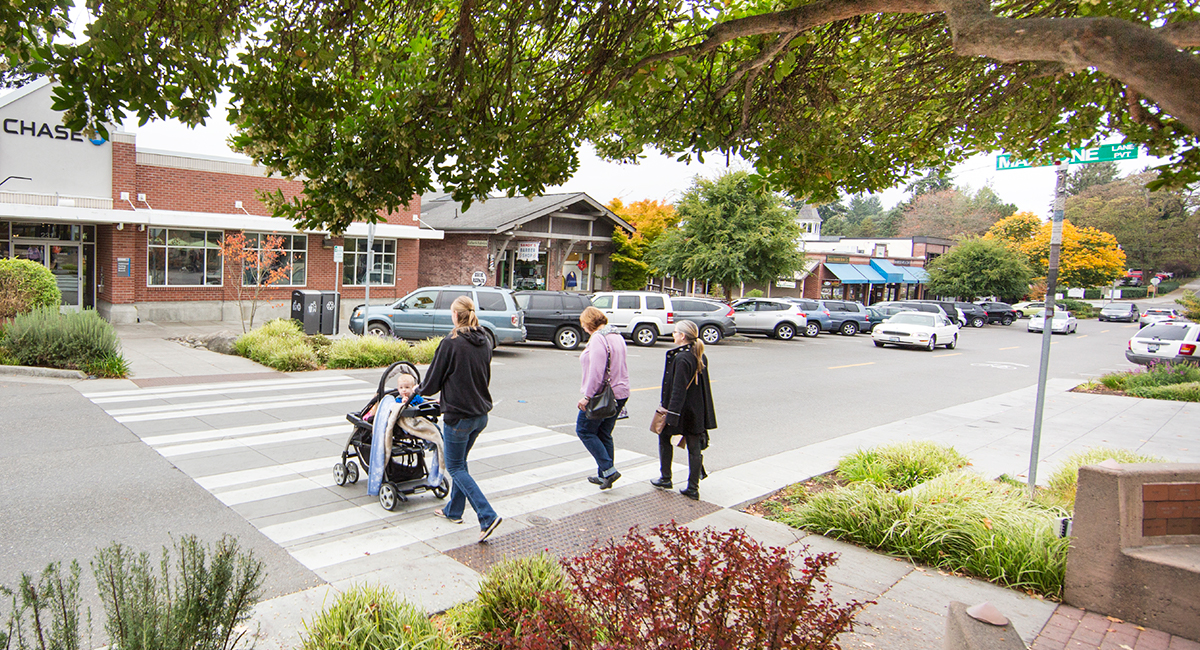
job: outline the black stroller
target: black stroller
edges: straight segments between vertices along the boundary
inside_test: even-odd
[[[428,491],[438,498],[446,498],[450,488],[450,478],[444,471],[444,461],[440,459],[440,430],[437,426],[441,406],[435,402],[425,402],[410,407],[407,400],[401,399],[395,386],[395,378],[401,374],[411,375],[418,386],[421,376],[413,364],[401,360],[389,366],[381,378],[376,394],[359,412],[346,414],[354,428],[339,461],[333,468],[335,482],[339,486],[357,483],[359,476],[358,464],[352,459],[357,458],[366,473],[370,474],[376,418],[390,417],[394,424],[391,430],[392,441],[389,460],[384,465],[378,495],[381,506],[388,511],[393,511],[398,503],[407,501],[407,496]],[[407,417],[424,420],[435,426],[410,427],[421,431],[408,431],[403,423]],[[381,407],[381,403],[390,403],[389,396],[396,401],[396,414],[384,413],[391,405]],[[439,445],[432,442],[431,436],[439,440]],[[410,426],[421,422],[409,420]]]

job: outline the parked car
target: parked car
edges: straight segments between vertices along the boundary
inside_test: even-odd
[[[818,300],[799,298],[784,299],[801,306],[810,322],[816,321],[820,331],[835,332],[848,336],[852,336],[860,331],[867,331],[870,323],[866,307],[859,302],[839,300]],[[810,327],[806,327],[805,336],[816,336],[819,332]]]
[[[1077,331],[1078,321],[1071,312],[1059,309],[1055,309],[1053,317],[1051,320],[1051,329],[1052,333],[1057,333],[1070,334]],[[1032,332],[1042,332],[1045,325],[1045,310],[1043,310],[1031,317],[1027,327],[1027,331]]]
[[[928,301],[917,301],[888,301],[877,303],[873,306],[880,307],[902,307],[910,310],[938,314],[956,323],[956,319],[953,314],[958,314],[956,309],[951,312],[947,312],[940,304]]]
[[[515,292],[514,297],[519,308],[523,309],[527,340],[552,342],[558,349],[575,350],[587,337],[580,324],[580,316],[585,308],[591,305],[589,298],[583,294],[564,291],[547,291],[524,290]]]
[[[371,306],[365,325],[366,333],[381,336],[393,336],[406,339],[422,339],[449,334],[453,327],[450,305],[460,296],[470,297],[475,303],[477,316],[492,345],[518,343],[527,340],[523,313],[518,307],[511,290],[495,287],[444,286],[420,288],[388,306]],[[365,305],[357,305],[351,313],[349,328],[352,333],[360,334],[364,332]]]
[[[1136,304],[1128,303],[1117,303],[1111,302],[1104,305],[1101,309],[1099,315],[1099,321],[1116,321],[1133,322],[1138,321],[1140,317],[1140,313]]]
[[[913,311],[898,313],[876,326],[871,334],[876,347],[891,345],[918,347],[931,351],[940,345],[952,350],[956,347],[959,327],[943,315],[931,313]]]
[[[976,304],[983,308],[987,314],[988,323],[999,323],[1005,326],[1009,326],[1019,317],[1017,312],[1012,305],[1000,302],[984,301]]]
[[[923,299],[919,300],[905,301],[909,303],[930,304],[937,305],[941,307],[949,319],[957,325],[961,327],[968,324],[968,318],[962,309],[958,307],[958,303],[954,301],[942,300],[928,300]]]
[[[1200,324],[1177,320],[1155,322],[1141,329],[1129,340],[1126,355],[1127,360],[1142,365],[1148,365],[1152,363],[1173,361],[1177,362],[1200,363],[1200,355],[1197,355],[1197,348],[1200,343]]]
[[[1153,322],[1165,320],[1175,320],[1183,317],[1177,310],[1168,308],[1149,308],[1139,316],[1139,324],[1144,327]]]
[[[817,300],[800,298],[785,298],[790,302],[799,305],[806,317],[806,324],[802,334],[806,337],[817,337],[821,331],[832,331],[832,320],[830,311],[821,305],[821,301]]]
[[[956,308],[962,312],[965,318],[965,324],[975,328],[981,328],[989,322],[990,318],[988,313],[982,306],[972,303],[959,301],[955,301],[954,304]]]
[[[805,331],[807,324],[807,316],[798,304],[782,299],[764,298],[750,298],[737,301],[733,303],[734,319],[738,332],[762,334],[783,340],[792,340],[797,333]]]
[[[910,308],[900,306],[880,305],[877,304],[867,307],[869,321],[864,331],[868,333],[873,332],[875,326],[894,315],[901,312],[910,311],[916,311]]]
[[[670,336],[674,330],[675,315],[671,299],[667,294],[651,292],[619,291],[621,292],[598,292],[592,296],[592,304],[606,314],[608,322],[635,345],[646,347],[653,346],[660,336]]]
[[[1029,318],[1045,308],[1045,304],[1044,301],[1031,301],[1029,302],[1021,302],[1013,304],[1012,307],[1015,311],[1019,313],[1021,318]]]
[[[671,301],[675,312],[675,321],[689,320],[695,323],[698,327],[701,340],[707,345],[712,345],[720,342],[723,338],[734,335],[737,331],[733,317],[733,310],[729,305],[713,300],[691,297],[672,297]]]

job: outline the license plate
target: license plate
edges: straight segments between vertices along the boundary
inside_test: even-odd
[[[896,342],[900,341],[899,337],[889,337],[889,341]]]
[[[1147,349],[1149,353],[1155,353],[1159,350],[1159,346],[1155,345],[1151,345],[1147,347]]]

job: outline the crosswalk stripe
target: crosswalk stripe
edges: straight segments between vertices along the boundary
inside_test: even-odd
[[[277,465],[273,465],[264,467],[195,478],[197,483],[211,492],[221,489],[258,481],[296,475],[321,469],[332,468],[330,459],[322,458]]]
[[[193,432],[141,437],[142,441],[153,447],[165,446],[187,442],[194,442],[259,433],[266,433],[289,429],[296,430],[345,423],[348,428],[350,423],[342,416],[332,416],[328,417],[291,421],[283,421],[263,424],[198,431]]]
[[[164,413],[150,413],[113,417],[117,422],[126,423],[208,416],[219,414],[283,408],[301,406],[317,405],[352,401],[354,396],[338,395],[339,396],[321,398],[305,397],[270,403],[239,404],[226,407],[218,407],[194,408],[189,404],[187,409]],[[365,396],[373,393],[358,393],[357,395]]]
[[[298,394],[294,393],[248,398],[226,397],[222,399],[203,402],[198,402],[175,404],[159,404],[159,405],[106,410],[110,415],[115,417],[140,414],[168,412],[176,411],[180,409],[206,409],[210,407],[218,407],[238,405],[253,405],[257,408],[271,408],[269,403],[283,401],[306,400],[313,397],[358,396],[373,394],[363,387],[338,391],[323,391]]]
[[[284,375],[277,379],[194,384],[162,387],[86,392],[81,394],[89,399],[115,397],[133,395],[167,395],[201,389],[222,390],[230,390],[260,386],[277,386],[283,388],[299,383],[319,382],[324,380],[335,381],[351,380],[356,381],[363,381],[344,375],[333,375],[325,378],[303,377],[291,377]]]
[[[283,384],[275,382],[258,386],[246,386],[231,388],[212,389],[208,388],[192,388],[192,390],[181,390],[169,393],[143,394],[120,396],[98,396],[89,398],[96,404],[143,401],[159,399],[221,395],[233,392],[240,394],[254,392],[281,391],[294,390],[299,388],[320,387],[327,387],[331,385],[348,385],[355,384],[363,386],[365,382],[349,377],[343,377],[338,379],[324,380],[296,381]]]
[[[348,435],[345,426],[328,427],[307,429],[255,436],[178,445],[156,448],[158,452],[165,457],[171,457],[204,452],[238,448],[268,445],[333,435],[337,434]]]

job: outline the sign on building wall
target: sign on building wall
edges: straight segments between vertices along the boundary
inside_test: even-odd
[[[540,250],[540,242],[535,241],[533,242],[518,242],[517,261],[530,261],[534,262],[538,261]]]
[[[131,258],[125,257],[118,257],[116,260],[116,275],[119,277],[132,277],[132,269]]]

